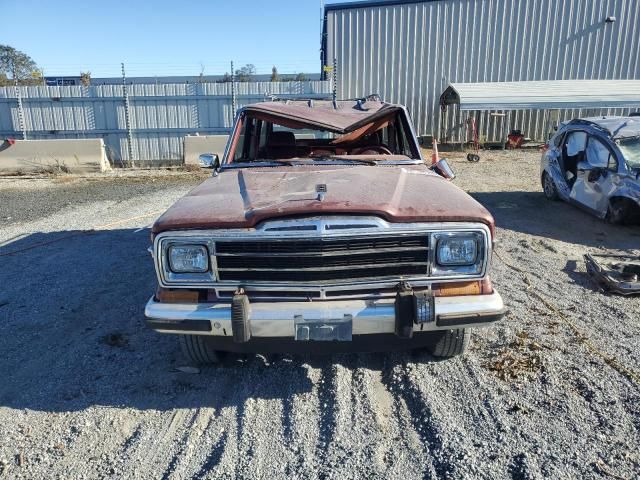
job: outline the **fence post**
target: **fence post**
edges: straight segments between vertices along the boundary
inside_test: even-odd
[[[128,91],[126,83],[125,68],[124,63],[121,63],[122,75],[122,89],[124,101],[125,113],[125,122],[127,134],[127,139],[128,153],[131,166],[133,167],[135,166],[134,161],[132,139],[132,132],[130,118],[130,107],[129,100]]]
[[[27,140],[26,126],[23,107],[23,104],[17,76],[16,75],[16,69],[14,64],[13,74],[14,78],[14,87],[17,100],[18,108],[18,113],[19,127],[23,136],[23,140]]]
[[[231,71],[231,120],[230,124],[232,129],[234,124],[236,109],[236,99],[235,84],[235,80],[234,65],[232,60],[230,65]]]
[[[333,73],[332,77],[333,83],[332,94],[334,106],[334,108],[338,108],[336,107],[337,93],[337,59],[335,56],[333,59]]]

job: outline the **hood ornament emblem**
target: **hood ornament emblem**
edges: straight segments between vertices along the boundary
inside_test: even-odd
[[[316,191],[317,195],[316,199],[319,201],[323,201],[325,197],[327,190],[327,185],[325,184],[319,184],[317,185],[316,186]]]

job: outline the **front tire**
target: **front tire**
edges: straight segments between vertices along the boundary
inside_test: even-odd
[[[549,174],[545,171],[542,176],[542,185],[544,194],[547,199],[555,201],[559,199],[557,189],[555,183]]]
[[[179,335],[179,341],[182,352],[185,358],[195,365],[208,365],[220,363],[220,354],[217,350],[213,349],[207,337],[202,335]]]
[[[470,343],[471,335],[471,331],[468,329],[461,328],[463,329],[457,329],[433,333],[436,339],[434,344],[429,349],[431,354],[436,357],[449,358],[463,354],[467,349]]]
[[[607,222],[617,225],[634,224],[640,222],[640,208],[631,200],[624,198],[615,198],[610,200],[606,216],[605,218]]]

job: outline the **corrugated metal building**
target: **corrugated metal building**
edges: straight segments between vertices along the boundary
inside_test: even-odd
[[[420,1],[390,0],[332,4],[326,5],[322,47],[322,65],[337,64],[337,88],[339,97],[350,98],[377,92],[387,101],[405,104],[411,113],[419,135],[435,135],[442,140],[460,142],[468,136],[467,125],[457,109],[449,109],[446,115],[440,115],[439,97],[450,83],[577,79],[640,79],[640,0],[428,0]],[[610,109],[604,110],[524,110],[512,112],[508,117],[495,117],[486,112],[475,112],[481,140],[500,141],[505,128],[500,119],[508,118],[511,128],[519,128],[529,137],[540,140],[545,138],[545,125],[576,116],[629,113],[629,109]]]

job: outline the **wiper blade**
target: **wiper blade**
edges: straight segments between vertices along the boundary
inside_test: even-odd
[[[340,163],[345,164],[351,164],[370,165],[377,166],[379,162],[375,160],[355,159],[346,159],[342,157],[324,156],[320,157],[312,157],[313,162],[322,161],[326,161],[332,164]]]
[[[377,165],[417,165],[424,164],[424,161],[417,159],[409,159],[405,160],[380,160]]]
[[[233,162],[228,164],[224,164],[221,168],[241,168],[264,167],[273,167],[281,165],[286,165],[290,166],[295,165],[300,163],[292,160],[264,160],[266,161],[256,160],[258,161],[240,162]]]

